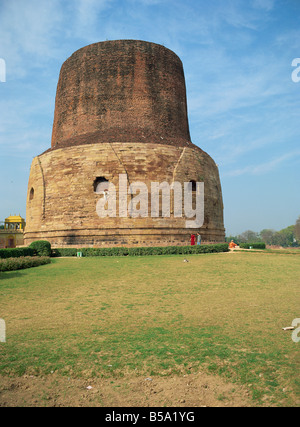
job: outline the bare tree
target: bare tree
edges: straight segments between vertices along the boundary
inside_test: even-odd
[[[294,233],[295,233],[295,238],[299,244],[300,242],[300,215],[296,221]]]
[[[258,233],[250,230],[248,230],[242,233],[243,234],[238,235],[238,239],[241,243],[245,242],[249,243],[250,242],[255,242],[259,240],[259,238]]]
[[[274,235],[277,233],[273,230],[271,229],[264,229],[260,232],[260,236],[263,241],[264,242],[268,245],[272,245],[273,243]]]

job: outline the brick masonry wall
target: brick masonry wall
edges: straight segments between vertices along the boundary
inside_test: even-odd
[[[161,45],[133,40],[121,40],[96,43],[78,50],[62,64],[57,88],[52,139],[52,148],[79,144],[94,143],[100,140],[107,142],[131,142],[160,143],[164,140],[173,145],[189,145],[190,138],[187,114],[185,81],[182,63],[176,54]]]
[[[128,246],[179,245],[189,244],[191,233],[199,230],[186,229],[186,218],[176,218],[172,212],[169,218],[158,217],[132,218],[109,217],[101,218],[97,215],[96,204],[101,196],[94,191],[94,182],[97,177],[104,177],[115,186],[118,193],[119,174],[126,174],[128,184],[139,181],[145,183],[150,194],[150,182],[176,182],[203,181],[205,186],[204,224],[201,228],[202,241],[224,241],[223,210],[221,186],[217,167],[209,155],[191,143],[187,113],[185,80],[182,63],[176,54],[163,46],[147,42],[132,40],[120,40],[96,43],[78,50],[65,61],[61,69],[57,88],[51,148],[33,160],[28,185],[25,244],[38,239],[47,239],[55,246],[105,246],[124,245]]]
[[[96,208],[97,201],[103,196],[95,193],[93,184],[97,177],[104,177],[115,186],[118,194],[119,182],[119,174],[126,174],[129,184],[139,181],[146,184],[150,193],[150,182],[166,182],[170,184],[175,181],[183,184],[192,180],[204,182],[205,194],[205,203],[204,207],[205,221],[200,231],[204,242],[224,241],[223,208],[220,180],[217,167],[209,155],[197,147],[175,147],[161,144],[131,143],[102,143],[76,146],[53,150],[34,158],[32,163],[28,186],[25,238],[25,245],[37,239],[45,239],[50,241],[54,247],[73,246],[92,246],[96,247],[117,245],[134,246],[179,245],[189,244],[191,232],[198,231],[185,228],[186,217],[176,218],[172,215],[168,218],[119,218],[101,218],[97,215]],[[149,200],[149,213],[151,208]]]

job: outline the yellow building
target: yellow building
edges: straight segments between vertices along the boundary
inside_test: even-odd
[[[24,238],[23,234],[25,226],[25,220],[19,215],[9,216],[9,217],[5,219],[4,225],[4,229],[0,229],[0,248],[13,248],[24,245]]]

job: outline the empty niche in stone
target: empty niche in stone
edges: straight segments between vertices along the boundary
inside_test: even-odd
[[[106,199],[109,193],[108,191],[109,189],[109,181],[104,177],[97,177],[94,181],[93,187],[94,185],[94,191],[96,194],[100,194],[104,195],[105,199]]]
[[[34,196],[34,188],[32,187],[30,191],[29,198],[29,200],[33,200]]]

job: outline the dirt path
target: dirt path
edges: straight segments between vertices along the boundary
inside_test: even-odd
[[[220,378],[200,373],[187,375],[164,377],[135,377],[129,376],[119,379],[96,379],[86,380],[61,377],[54,374],[45,377],[27,376],[16,378],[0,377],[0,407],[16,407],[29,406],[38,407],[42,406],[53,407],[88,407],[92,406],[105,407],[199,407],[219,407],[223,406],[236,407],[243,407],[252,406],[247,389],[234,384],[226,383]]]

